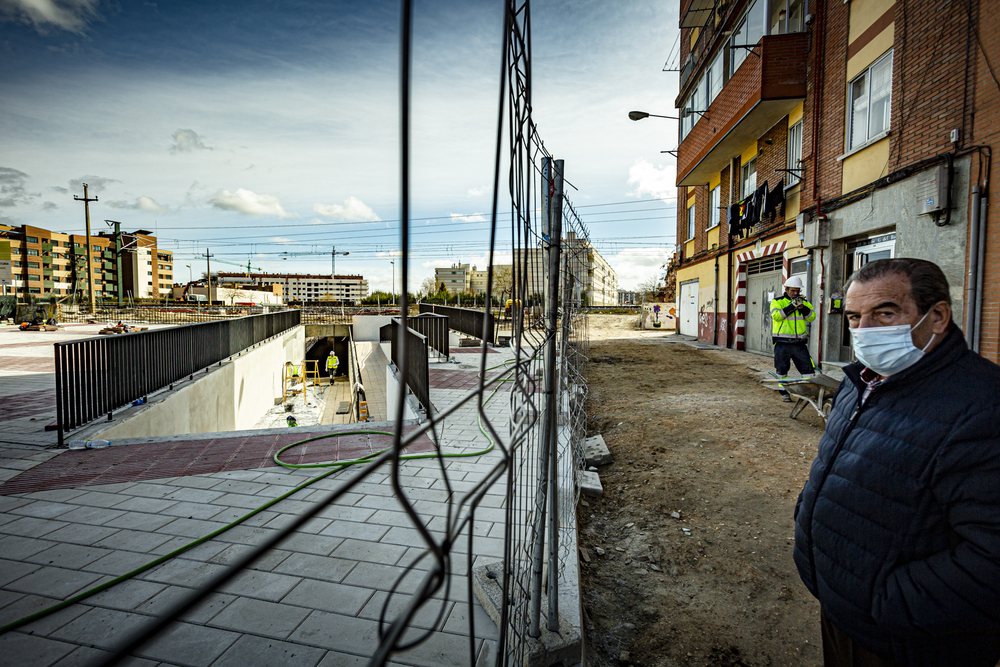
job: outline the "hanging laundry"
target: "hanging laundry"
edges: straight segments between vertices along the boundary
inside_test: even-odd
[[[758,187],[751,197],[752,201],[752,214],[751,218],[754,224],[760,223],[763,214],[765,201],[768,194],[768,184],[766,180],[763,184]]]
[[[771,189],[766,198],[763,214],[769,217],[769,222],[773,222],[780,206],[783,213],[785,204],[784,187],[784,179],[782,179],[772,191]]]

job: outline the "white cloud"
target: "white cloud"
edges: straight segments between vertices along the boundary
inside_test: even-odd
[[[468,197],[472,198],[481,196],[489,191],[489,187],[483,186],[469,189],[467,193]]]
[[[386,252],[377,252],[376,256],[380,258],[393,258],[402,256],[402,252],[398,250]]]
[[[286,212],[283,208],[279,199],[272,195],[257,194],[244,188],[239,188],[234,192],[224,189],[217,192],[209,201],[216,209],[235,211],[247,215],[272,215],[282,218],[293,217],[293,214]]]
[[[380,221],[381,219],[370,207],[354,196],[350,196],[345,201],[344,205],[335,204],[327,205],[316,203],[312,209],[317,213],[325,217],[346,221]]]
[[[53,211],[59,208],[54,202],[49,201],[45,201],[41,208],[44,211]]]
[[[21,204],[29,204],[41,193],[29,193],[26,188],[27,174],[16,169],[4,167],[0,167],[0,206],[11,207]]]
[[[672,251],[659,247],[651,247],[649,248],[633,248],[621,251],[612,256],[604,255],[608,262],[615,270],[618,275],[619,287],[623,289],[633,289],[641,282],[656,272],[661,278],[665,270],[660,268],[672,256]]]
[[[84,184],[88,184],[88,194],[93,193],[98,193],[103,191],[112,183],[120,183],[121,181],[115,179],[91,175],[87,175],[76,179],[69,180],[70,190],[74,191],[81,190]]]
[[[171,212],[170,208],[160,204],[153,199],[147,196],[138,196],[133,203],[125,200],[113,200],[105,202],[109,207],[120,209],[140,210],[145,211],[159,213],[166,213]]]
[[[467,214],[451,213],[450,216],[453,221],[460,222],[486,222],[486,217],[481,213]]]
[[[278,244],[291,244],[296,242],[292,239],[281,237],[273,237],[267,240],[271,243]]]
[[[637,196],[648,195],[664,200],[675,200],[677,191],[675,178],[676,170],[674,166],[655,166],[644,159],[639,158],[630,168],[628,182],[635,189],[628,194]]]
[[[77,33],[82,33],[89,19],[96,15],[96,6],[99,0],[0,0],[0,21],[15,21],[33,25],[37,32],[44,35],[50,26]]]
[[[199,150],[214,150],[210,147],[205,145],[201,136],[191,129],[182,129],[178,128],[173,134],[174,143],[170,149],[170,153],[189,152],[193,152]]]

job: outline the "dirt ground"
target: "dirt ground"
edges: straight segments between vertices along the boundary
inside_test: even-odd
[[[635,316],[590,316],[589,433],[603,435],[615,461],[599,470],[604,489],[603,499],[584,499],[578,510],[588,663],[596,667],[626,664],[646,666],[820,666],[819,606],[800,582],[792,560],[794,504],[814,456],[823,425],[818,416],[804,411],[796,421],[789,418],[790,406],[759,383],[759,375],[772,365],[767,357],[732,351],[695,349],[657,331],[634,332]]]

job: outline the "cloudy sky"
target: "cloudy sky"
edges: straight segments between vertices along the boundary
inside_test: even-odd
[[[389,289],[399,242],[398,1],[256,0],[193,2],[78,0],[0,0],[0,222],[83,233],[82,182],[90,185],[92,225],[97,233],[107,219],[122,221],[124,229],[155,230],[162,247],[175,252],[175,282],[203,272],[206,246],[218,260],[254,265],[270,271],[329,272],[331,246],[351,254],[337,259],[337,273],[364,274],[374,289]],[[630,288],[656,271],[675,245],[673,158],[659,151],[676,147],[675,120],[628,121],[629,109],[671,115],[678,74],[661,72],[677,37],[677,4],[653,0],[537,0],[532,4],[533,116],[549,152],[565,160],[570,197],[589,228],[593,243],[619,273],[621,287]],[[415,10],[413,95],[411,289],[438,267],[458,261],[485,264],[502,23],[501,0],[416,0]],[[509,215],[501,217],[500,251],[510,248]]]

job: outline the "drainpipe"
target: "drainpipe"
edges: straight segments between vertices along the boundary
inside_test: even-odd
[[[712,341],[713,345],[717,345],[718,341],[718,325],[719,309],[718,305],[719,295],[719,254],[717,250],[715,257],[715,285],[714,308],[713,333],[713,337]]]
[[[973,347],[973,351],[980,353],[981,334],[980,329],[983,301],[983,294],[984,266],[985,243],[980,242],[978,248],[978,262],[977,285],[980,286],[976,295],[974,327],[976,331],[976,335]],[[981,239],[986,238],[987,224],[988,199],[985,195],[981,197],[980,208],[979,223],[981,227],[980,235]]]
[[[981,201],[980,186],[977,184],[972,187],[972,194],[969,248],[969,258],[967,280],[967,294],[965,304],[965,334],[970,349],[976,350],[978,337],[976,332],[977,322],[977,306],[979,287],[979,260],[980,228],[981,222],[980,211]]]

